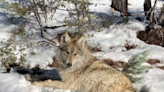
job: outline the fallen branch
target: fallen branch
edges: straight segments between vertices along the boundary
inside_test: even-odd
[[[61,27],[64,27],[68,25],[61,25],[59,26],[54,26],[50,27],[46,26],[43,28],[48,29],[53,29]]]
[[[45,28],[43,31],[41,28],[42,36],[40,36],[44,39],[48,40],[50,44],[55,45],[53,46],[58,46],[57,44],[58,42],[56,40],[56,42],[53,40],[57,38],[55,37],[51,39],[47,38],[49,37],[44,36],[44,32],[46,32]],[[45,40],[44,42],[46,42]]]

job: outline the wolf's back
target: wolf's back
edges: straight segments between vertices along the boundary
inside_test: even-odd
[[[92,76],[92,81],[95,81],[95,85],[105,85],[103,86],[98,86],[103,88],[99,88],[98,87],[96,88],[101,89],[103,90],[97,92],[134,92],[132,86],[131,82],[124,74],[108,65],[107,65],[101,61],[96,60],[96,61],[93,62],[86,71],[89,74],[86,74],[86,77]]]

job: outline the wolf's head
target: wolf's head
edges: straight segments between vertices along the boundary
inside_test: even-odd
[[[85,43],[86,39],[85,36],[81,36],[80,38],[76,40],[72,40],[67,32],[66,32],[61,36],[59,50],[56,56],[57,62],[59,65],[59,67],[66,68],[74,68],[75,70],[85,66],[86,65],[87,65],[90,60],[94,58],[92,57],[91,53],[87,50],[89,49],[86,49]]]

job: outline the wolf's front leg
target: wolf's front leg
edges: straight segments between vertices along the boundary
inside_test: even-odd
[[[33,82],[32,84],[36,85],[34,86],[45,87],[54,87],[60,89],[69,89],[67,88],[68,86],[65,82],[61,81],[57,81],[47,80],[46,81],[38,82]]]

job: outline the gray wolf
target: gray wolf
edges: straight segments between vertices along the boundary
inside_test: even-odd
[[[57,69],[62,80],[63,81],[59,81],[55,80],[56,81],[48,80],[40,82],[33,82],[34,85],[39,86],[50,87],[54,87],[60,89],[65,89],[76,90],[82,92],[134,92],[133,90],[131,81],[127,78],[124,74],[108,65],[101,61],[95,59],[87,48],[85,44],[86,39],[85,36],[81,36],[80,38],[75,40],[71,39],[71,38],[67,32],[65,32],[61,37],[60,41],[60,45],[57,51],[56,56],[56,63],[58,64],[58,68]]]

